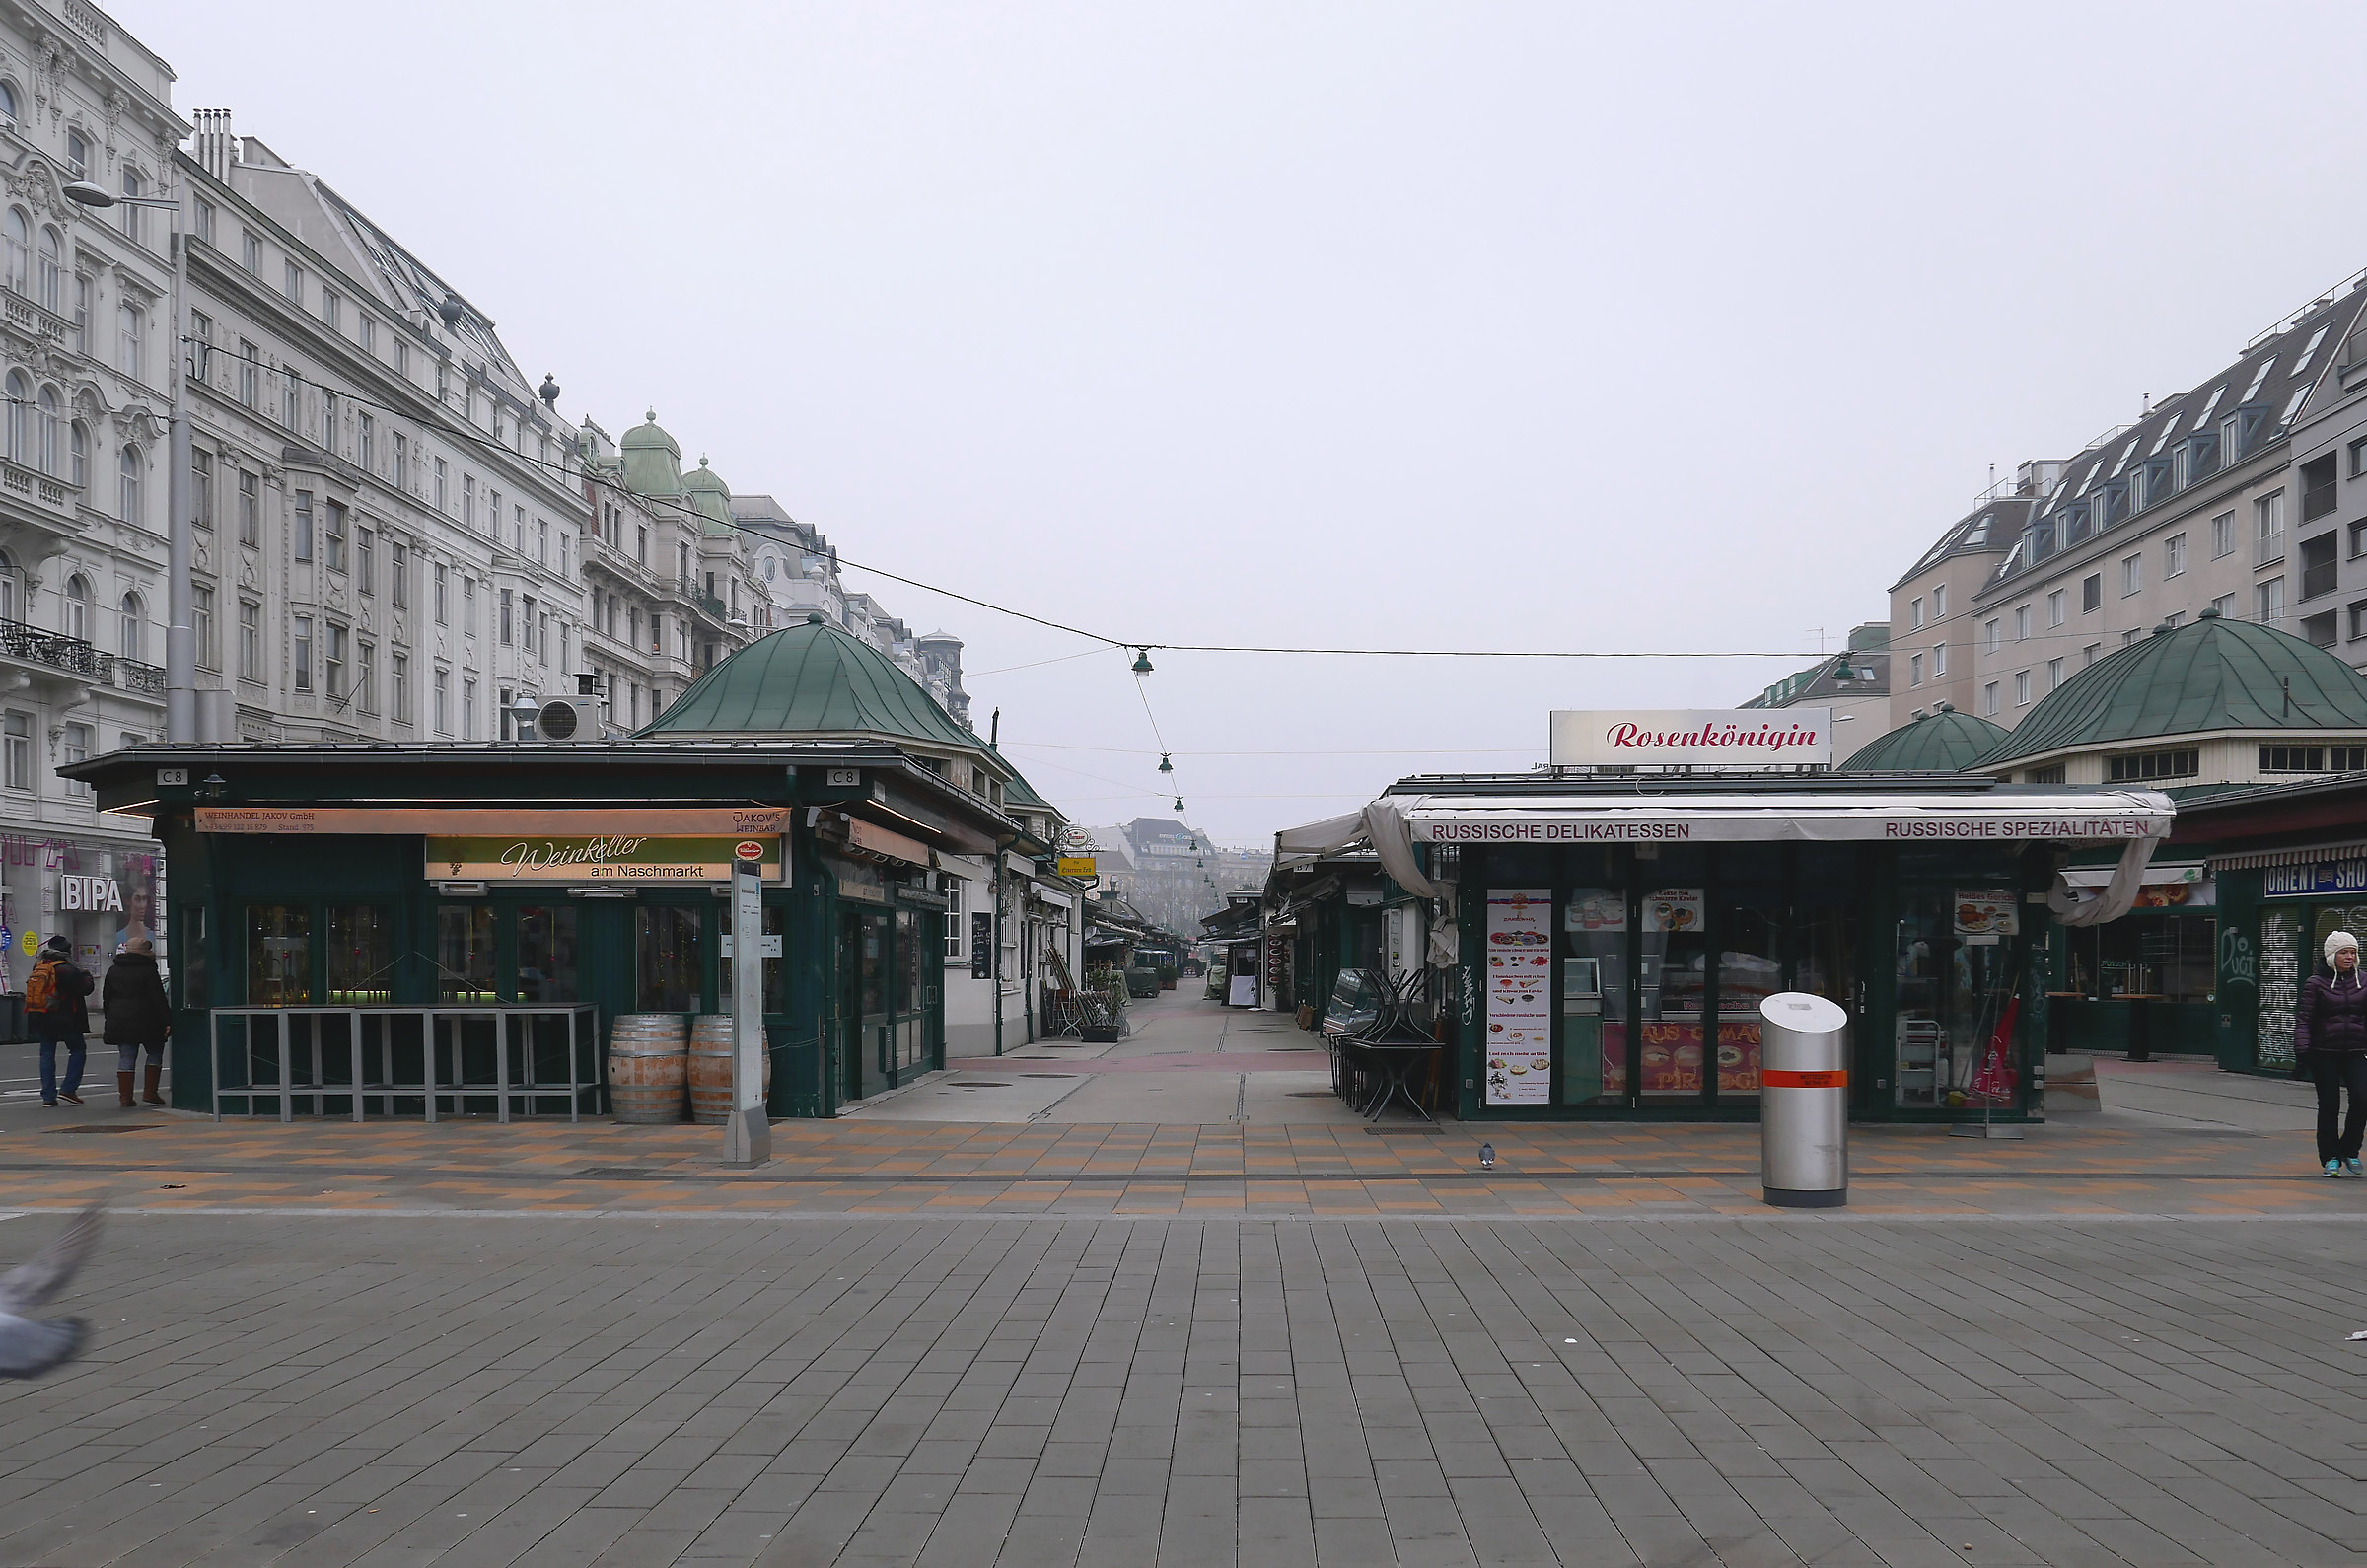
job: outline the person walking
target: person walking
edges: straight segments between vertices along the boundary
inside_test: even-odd
[[[102,988],[105,1042],[118,1047],[118,1088],[121,1107],[134,1108],[134,1077],[143,1048],[147,1056],[143,1099],[147,1105],[164,1105],[160,1090],[164,1047],[171,1029],[170,1006],[149,939],[137,936],[126,943],[107,971]]]
[[[2359,941],[2352,933],[2337,930],[2324,944],[2326,963],[2305,982],[2296,1008],[2294,1041],[2297,1059],[2306,1062],[2318,1099],[2317,1151],[2325,1176],[2360,1176],[2362,1140],[2367,1136],[2367,978],[2361,974]]]
[[[63,935],[52,937],[43,947],[26,988],[26,1016],[37,1038],[42,1105],[54,1108],[61,1100],[78,1106],[84,1103],[78,1093],[87,1060],[88,1009],[86,999],[96,987],[90,974],[71,962],[69,945]],[[57,1080],[55,1057],[60,1042],[67,1045],[68,1061],[62,1086]]]

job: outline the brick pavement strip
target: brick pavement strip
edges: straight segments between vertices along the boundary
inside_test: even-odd
[[[2262,1215],[2240,1224],[1855,1220],[1785,1223],[1109,1215],[825,1216],[776,1225],[698,1216],[123,1215],[64,1309],[93,1319],[91,1354],[56,1378],[0,1390],[0,1565],[732,1563],[1003,1568],[1249,1564],[2329,1564],[2360,1561],[2367,1448],[2358,1438],[2367,1350],[2352,1344],[2355,1228]],[[31,1249],[49,1220],[0,1223],[0,1259]]]

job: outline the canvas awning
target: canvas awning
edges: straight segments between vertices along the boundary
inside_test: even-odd
[[[2149,887],[2198,882],[2205,879],[2205,869],[2198,863],[2188,862],[2177,864],[2149,863],[2144,870],[2140,885]],[[2066,868],[2058,874],[2067,887],[2084,890],[2100,889],[2109,885],[2114,874],[2114,867]]]
[[[1769,841],[1884,841],[1902,844],[2152,841],[2168,833],[2175,817],[2173,802],[2158,792],[2129,790],[2050,793],[1946,793],[1772,792],[1760,794],[1418,796],[1405,800],[1401,814],[1414,841],[1450,844],[1556,844]]]

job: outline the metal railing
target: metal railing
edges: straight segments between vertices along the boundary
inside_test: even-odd
[[[494,1113],[500,1122],[540,1114],[553,1102],[563,1103],[569,1121],[600,1112],[605,1082],[597,1010],[591,1006],[496,1005],[325,1007],[228,1007],[209,1010],[208,1032],[214,1118],[221,1121],[226,1101],[245,1101],[238,1114],[254,1115],[259,1103],[275,1102],[280,1121],[292,1121],[300,1100],[316,1117],[344,1113],[359,1123],[374,1101],[383,1116],[420,1114],[431,1123],[444,1114]]]
[[[168,674],[162,667],[115,655],[110,661],[117,676],[117,684],[127,690],[160,695],[167,691]]]
[[[108,658],[87,641],[36,628],[19,621],[0,619],[0,654],[95,677],[104,677]]]

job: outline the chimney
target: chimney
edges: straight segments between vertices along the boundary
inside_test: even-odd
[[[237,161],[237,145],[231,127],[232,112],[227,109],[199,109],[191,112],[195,130],[193,140],[196,161],[218,180],[228,184],[232,165]]]

